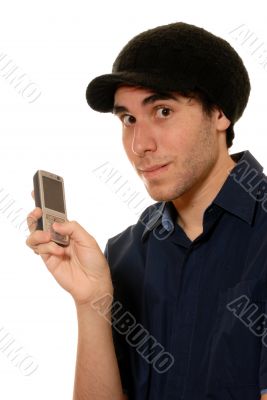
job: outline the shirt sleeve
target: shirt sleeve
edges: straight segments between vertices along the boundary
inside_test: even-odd
[[[129,378],[128,371],[130,370],[129,365],[129,360],[127,356],[127,350],[125,341],[123,335],[120,335],[114,328],[114,323],[112,323],[112,333],[114,346],[118,364],[120,375],[122,387],[124,394],[129,395]],[[111,278],[112,276],[112,265],[110,265],[108,250],[108,243],[107,243],[104,250],[104,254],[108,262],[111,272]],[[116,296],[115,289],[114,292],[113,305],[117,301]],[[112,321],[114,321],[113,312],[112,313]]]
[[[266,394],[267,392],[267,387],[266,389],[262,389],[261,391],[261,395],[264,394]]]

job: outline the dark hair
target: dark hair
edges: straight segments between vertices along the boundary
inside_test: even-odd
[[[195,98],[197,100],[202,104],[202,107],[204,112],[207,116],[211,116],[212,112],[218,107],[204,92],[195,90],[197,91],[179,91],[180,94],[185,97]],[[226,143],[228,149],[232,146],[234,137],[235,136],[234,131],[234,124],[231,123],[229,126],[226,131]]]

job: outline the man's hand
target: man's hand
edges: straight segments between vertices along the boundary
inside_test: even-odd
[[[261,400],[267,400],[267,393],[265,394],[263,394],[260,399]]]
[[[42,210],[37,207],[29,214],[27,219],[29,228],[31,233],[25,242],[35,253],[40,255],[49,270],[60,285],[72,295],[77,305],[88,304],[103,294],[113,294],[113,291],[109,267],[106,259],[95,239],[76,222],[53,223],[53,227],[56,232],[70,237],[70,243],[67,247],[63,247],[52,241],[50,232],[46,232],[36,229],[37,220],[42,216]]]

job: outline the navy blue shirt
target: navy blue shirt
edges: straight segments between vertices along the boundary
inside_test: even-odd
[[[105,249],[105,255],[110,266],[114,290],[112,317],[113,336],[123,387],[130,400],[254,400],[258,399],[267,387],[267,316],[266,312],[267,290],[267,180],[262,167],[248,150],[230,155],[236,163],[217,195],[204,212],[203,221],[203,232],[192,242],[177,222],[177,212],[172,202],[158,202],[145,209],[135,225],[129,227],[121,233],[109,239]]]

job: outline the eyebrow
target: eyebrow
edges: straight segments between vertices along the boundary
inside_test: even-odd
[[[178,99],[174,94],[170,93],[155,93],[143,99],[142,104],[144,106],[148,104],[152,104],[157,101],[160,100],[173,100],[178,101]],[[113,114],[117,115],[123,112],[129,112],[129,110],[127,108],[127,107],[117,104],[115,104],[113,108]]]

